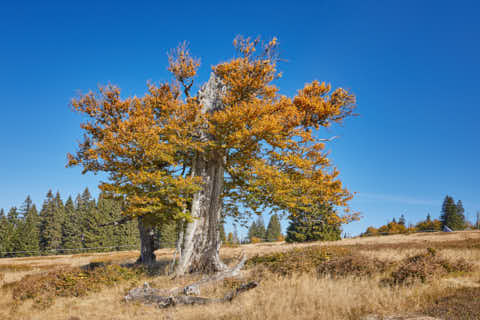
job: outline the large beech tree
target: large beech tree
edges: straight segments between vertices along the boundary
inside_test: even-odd
[[[219,257],[219,230],[223,212],[236,216],[261,212],[266,209],[294,214],[315,209],[316,203],[345,208],[341,216],[332,210],[329,220],[335,223],[348,222],[356,216],[348,210],[348,201],[353,197],[338,178],[339,172],[331,164],[324,149],[324,143],[331,140],[318,138],[318,129],[340,123],[354,111],[355,96],[341,88],[333,90],[328,83],[316,81],[307,84],[293,97],[283,96],[273,82],[281,76],[277,69],[277,39],[266,42],[239,37],[233,42],[238,54],[229,61],[213,66],[210,78],[196,93],[192,94],[194,80],[200,62],[191,56],[186,45],[182,44],[169,55],[169,68],[175,80],[159,84],[149,83],[146,96],[122,98],[118,87],[112,86],[101,87],[98,93],[90,92],[73,100],[72,104],[75,110],[86,115],[86,120],[81,126],[85,134],[76,153],[69,156],[69,166],[82,165],[85,172],[108,172],[108,180],[99,184],[102,190],[123,200],[125,214],[139,219],[139,229],[141,236],[141,261],[148,264],[154,261],[152,231],[153,226],[173,220],[183,224],[179,248],[180,256],[176,269],[177,275],[193,272],[215,272],[225,268]]]

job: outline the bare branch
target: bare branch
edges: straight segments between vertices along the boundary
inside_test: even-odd
[[[333,136],[333,137],[326,139],[317,139],[318,141],[329,142],[334,140],[338,138],[338,136]]]

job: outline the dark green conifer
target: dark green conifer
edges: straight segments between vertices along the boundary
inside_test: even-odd
[[[177,223],[173,221],[169,222],[167,222],[162,224],[159,228],[158,245],[159,248],[174,248],[176,243],[178,233],[177,230]]]
[[[23,220],[18,230],[18,241],[17,239],[18,246],[17,251],[24,251],[23,256],[34,256],[39,254],[40,246],[39,247],[40,240],[39,233],[40,223],[40,219],[35,205],[34,205],[31,200],[28,196],[21,208],[21,213]]]
[[[255,237],[256,237],[257,231],[257,226],[256,221],[253,221],[250,226],[248,230],[248,237],[252,242],[252,238]]]
[[[10,222],[5,214],[3,209],[0,210],[0,257],[5,257],[12,256],[8,253],[14,251],[14,245],[13,241],[14,235],[14,229]]]
[[[453,230],[461,230],[464,228],[465,224],[464,218],[462,214],[459,214],[457,206],[455,203],[453,198],[447,195],[444,200],[441,213],[440,220],[442,222],[442,226],[446,226]]]
[[[456,205],[457,209],[457,217],[459,225],[459,230],[464,230],[466,226],[465,213],[465,212],[462,201],[460,200],[458,200]]]
[[[277,214],[274,214],[270,219],[266,232],[266,241],[272,242],[277,241],[281,238],[281,227],[279,219]]]
[[[114,200],[108,198],[106,194],[102,192],[99,196],[96,207],[96,215],[99,220],[96,220],[97,226],[96,228],[98,233],[97,241],[99,246],[108,247],[118,247],[120,242],[118,236],[115,231],[118,229],[118,226],[109,226],[101,227],[101,225],[114,221],[118,221],[120,212],[117,212],[117,206]],[[111,251],[113,249],[104,249],[107,251]]]
[[[104,216],[103,218],[96,206],[95,199],[92,199],[91,195],[87,187],[80,197],[80,202],[79,206],[83,222],[83,228],[82,232],[83,236],[83,243],[85,248],[96,248],[105,246],[104,243],[104,238],[101,233],[105,230],[99,226],[105,222]]]
[[[40,213],[40,248],[47,254],[52,254],[57,253],[57,250],[61,248],[62,240],[62,218],[63,203],[61,206],[61,199],[54,197],[51,189],[47,194]]]
[[[76,209],[73,201],[70,195],[65,204],[65,218],[64,222],[62,226],[62,247],[67,250],[64,252],[69,253],[75,253],[80,252],[83,246],[82,241],[82,221],[78,211]]]
[[[286,242],[290,242],[328,241],[340,240],[341,236],[341,228],[339,224],[330,223],[325,217],[331,215],[327,212],[334,209],[330,206],[318,206],[312,213],[308,214],[302,211],[297,212],[296,214],[289,217],[290,221],[290,224],[287,230]]]
[[[266,237],[266,231],[264,221],[262,215],[258,216],[256,220],[252,222],[248,232],[248,237],[252,242],[252,238],[257,238],[257,242],[258,240],[263,241],[265,241]]]

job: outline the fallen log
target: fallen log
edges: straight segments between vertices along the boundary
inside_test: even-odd
[[[194,304],[203,305],[213,303],[222,303],[231,301],[241,293],[257,287],[258,283],[256,281],[252,281],[238,287],[221,298],[208,298],[185,295],[173,295],[167,296],[158,294],[163,292],[159,289],[151,288],[146,282],[142,288],[138,288],[131,290],[127,296],[125,297],[126,301],[136,301],[148,304],[153,304],[160,308],[166,308],[179,305],[196,305]]]

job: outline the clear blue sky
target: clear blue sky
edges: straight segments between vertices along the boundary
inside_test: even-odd
[[[184,40],[189,41],[193,53],[203,60],[199,81],[205,81],[211,66],[233,56],[232,41],[237,34],[267,38],[278,36],[281,46],[283,79],[278,83],[283,93],[292,94],[307,82],[317,79],[350,89],[357,95],[359,116],[346,121],[344,127],[320,132],[323,137],[341,136],[331,147],[331,155],[349,189],[358,193],[351,207],[362,212],[363,219],[345,227],[345,231],[356,235],[370,225],[378,226],[404,213],[408,221],[417,222],[429,212],[437,218],[445,194],[462,200],[470,219],[480,207],[479,131],[480,71],[480,6],[477,1],[277,1],[172,1],[166,2],[72,1],[3,1],[0,5],[0,208],[18,207],[29,193],[39,207],[48,189],[59,190],[63,197],[80,192],[87,186],[97,195],[98,176],[81,174],[79,168],[65,169],[66,153],[75,150],[76,141],[81,138],[80,116],[70,111],[69,102],[79,90],[83,92],[109,82],[121,86],[125,95],[143,95],[147,80],[167,80],[166,52]]]

